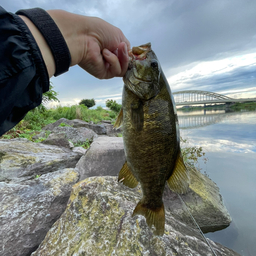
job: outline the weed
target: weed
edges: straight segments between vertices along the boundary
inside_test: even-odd
[[[189,164],[190,166],[194,166],[198,165],[198,159],[202,157],[203,157],[204,163],[206,163],[208,159],[205,156],[205,152],[204,152],[202,147],[192,146],[193,147],[187,146],[186,147],[182,147],[181,151],[182,151],[183,158],[185,163]],[[188,143],[188,141],[184,139],[180,138],[183,145],[187,143]]]
[[[82,147],[86,149],[88,149],[90,146],[92,142],[93,141],[88,139],[84,142],[80,142],[82,141],[75,143],[74,142],[74,146],[77,147]]]

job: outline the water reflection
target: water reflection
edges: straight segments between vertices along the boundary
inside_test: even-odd
[[[179,123],[182,129],[180,131],[181,137],[189,141],[190,146],[202,146],[208,159],[206,164],[201,159],[200,164],[201,172],[206,172],[213,181],[218,185],[225,204],[233,220],[231,226],[224,230],[213,233],[208,233],[207,237],[232,249],[244,256],[249,256],[256,255],[256,226],[255,222],[256,206],[256,131],[256,111],[248,112],[241,112],[225,113],[225,111],[215,112],[202,112],[182,113],[178,112]]]
[[[201,114],[197,112],[183,114],[179,110],[178,115],[181,136],[185,138],[189,136],[189,142],[196,146],[202,146],[207,151],[241,152],[245,153],[256,152],[256,112],[228,112],[222,111],[216,112],[201,112]]]
[[[211,111],[204,110],[200,111],[196,111],[188,112],[177,111],[178,115],[179,125],[180,129],[192,129],[206,126],[218,123],[224,120],[229,118],[232,119],[232,116],[239,114],[236,112],[232,112],[223,110],[215,111]],[[245,113],[241,112],[241,115]]]

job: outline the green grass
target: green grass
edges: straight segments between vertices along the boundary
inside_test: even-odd
[[[252,111],[256,111],[256,102],[248,102],[246,103],[237,103],[232,106],[231,105],[231,109],[235,110],[236,111],[245,110]]]
[[[113,111],[103,109],[102,107],[98,107],[95,109],[89,109],[83,105],[76,105],[69,107],[59,107],[52,109],[43,109],[37,108],[29,112],[22,121],[18,124],[12,129],[3,135],[0,139],[26,138],[27,139],[34,142],[41,142],[47,138],[33,139],[33,136],[40,133],[43,127],[50,123],[53,123],[61,118],[65,118],[70,120],[75,119],[80,119],[89,122],[98,123],[103,120],[111,120],[113,124],[117,116],[117,113]],[[188,142],[181,139],[183,147],[182,148],[183,157],[185,162],[191,165],[196,165],[198,158],[203,157],[205,155],[201,147],[191,147],[184,145]],[[92,141],[87,140],[86,142],[77,143],[73,146],[81,146],[86,149],[89,147]],[[61,122],[60,126],[69,126],[66,124]],[[118,137],[122,137],[122,133],[118,133]]]
[[[96,124],[103,120],[109,120],[113,121],[118,114],[113,111],[106,110],[101,107],[97,107],[96,109],[89,109],[83,105],[74,105],[70,107],[66,107],[58,106],[57,108],[49,109],[41,108],[37,108],[28,112],[24,119],[13,128],[2,136],[1,139],[25,138],[35,142],[39,142],[44,139],[33,140],[33,136],[40,133],[43,127],[60,119],[61,118],[65,118],[70,120],[75,119],[80,119],[87,122],[92,122]],[[68,126],[65,124],[60,124],[60,126]]]

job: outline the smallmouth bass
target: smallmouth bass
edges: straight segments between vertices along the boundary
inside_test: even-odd
[[[119,174],[118,181],[131,188],[137,187],[139,181],[143,192],[143,197],[134,209],[133,216],[139,214],[144,216],[149,227],[154,227],[156,235],[163,235],[165,223],[165,212],[162,197],[166,181],[170,189],[178,193],[182,194],[187,192],[189,185],[189,175],[183,160],[180,147],[180,138],[177,114],[174,100],[168,83],[162,70],[159,62],[149,43],[137,47],[133,47],[129,53],[130,59],[128,69],[123,79],[124,83],[122,102],[122,108],[116,121],[115,127],[123,126],[123,138],[126,161]]]

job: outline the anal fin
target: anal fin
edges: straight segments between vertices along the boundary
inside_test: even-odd
[[[188,171],[184,163],[182,155],[180,151],[178,153],[175,165],[173,172],[169,179],[168,178],[167,183],[169,187],[171,190],[180,194],[184,194],[187,193],[189,186],[190,180]]]
[[[118,180],[118,182],[121,182],[128,187],[133,188],[135,188],[138,184],[138,182],[129,168],[127,164],[127,161],[126,161],[123,166],[119,173]]]
[[[122,125],[123,121],[123,108],[121,108],[121,109],[118,116],[114,125],[114,128],[118,128]]]
[[[160,236],[161,236],[164,234],[165,222],[165,213],[164,206],[162,203],[161,207],[154,209],[150,209],[143,205],[143,198],[137,205],[133,212],[133,216],[137,215],[141,215],[145,217],[146,219],[147,225],[151,228],[153,225],[155,228],[154,234]]]

